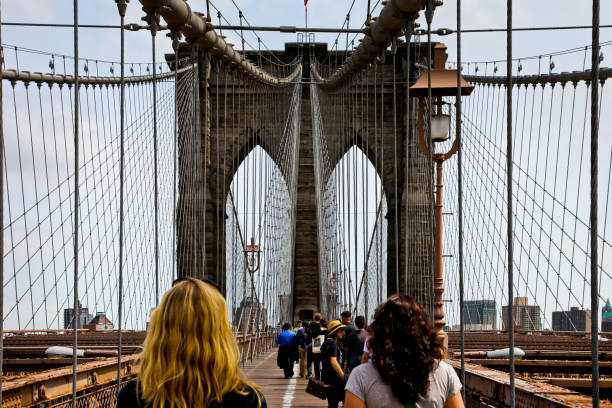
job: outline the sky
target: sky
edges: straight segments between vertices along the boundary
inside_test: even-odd
[[[243,12],[247,22],[253,26],[304,26],[304,5],[302,0],[233,0],[216,0],[211,3],[212,9],[219,8],[226,20],[224,24],[239,25],[237,4]],[[589,25],[591,21],[591,9],[566,0],[533,2],[522,0],[514,2],[514,27],[532,27],[578,25]],[[513,37],[515,58],[522,58],[585,46],[591,42],[591,30],[516,32]],[[44,28],[3,26],[2,31],[2,44],[44,51],[69,56],[73,54],[73,31],[69,28]],[[52,2],[45,0],[4,0],[1,5],[3,22],[58,23],[73,23],[72,2],[67,0]],[[360,27],[365,19],[367,0],[308,0],[308,27],[339,27],[344,24],[347,12],[351,9],[350,28]],[[463,35],[462,58],[465,64],[465,72],[473,73],[477,65],[467,62],[504,60],[506,55],[505,33],[467,33]],[[118,61],[120,56],[119,31],[115,29],[83,29],[79,33],[80,57],[93,60]],[[464,0],[462,4],[462,28],[504,28],[506,23],[506,1]],[[81,24],[97,24],[118,25],[119,18],[114,0],[80,1],[79,19]],[[151,37],[147,31],[126,32],[126,60],[128,64],[151,62]],[[446,1],[444,5],[435,10],[433,28],[456,28],[456,1]],[[296,34],[262,32],[263,48],[282,50],[285,42],[296,42]],[[579,52],[566,57],[554,57],[555,72],[582,69],[583,59]],[[48,71],[49,55],[21,56],[22,69],[34,71]],[[139,1],[133,0],[128,4],[126,23],[141,23],[142,11]],[[433,35],[432,40],[447,43],[449,61],[456,61],[456,35],[439,36]],[[170,40],[160,33],[157,42],[158,61],[163,61],[163,54],[172,52]],[[601,2],[601,24],[612,24],[612,2]],[[536,73],[538,58],[522,62],[524,73]],[[328,43],[331,49],[337,34],[316,34],[315,41]],[[612,47],[603,47],[603,66],[612,66]],[[193,10],[203,11],[207,8],[204,0],[188,0]],[[240,35],[235,32],[224,32],[230,42],[240,48]],[[245,32],[247,48],[258,45],[254,32]],[[601,42],[612,41],[612,28],[603,28],[600,35]],[[6,51],[6,68],[15,68],[14,55]],[[494,64],[479,63],[479,69],[491,72]],[[110,64],[101,64],[101,75],[109,75]],[[604,122],[601,129],[609,133],[610,121]],[[545,58],[543,70],[549,70],[550,59]],[[345,34],[338,41],[342,50],[346,39]],[[504,63],[500,61],[498,74],[504,74]],[[425,22],[421,12],[418,22],[425,28]],[[377,16],[382,5],[378,4],[372,14]],[[218,22],[215,11],[213,21]],[[349,41],[355,36],[350,34]]]
[[[513,3],[513,19],[515,27],[586,25],[591,24],[591,9],[568,0],[544,1],[536,2],[521,0]],[[278,26],[283,25],[304,26],[304,6],[302,0],[234,0],[252,26]],[[591,34],[589,29],[560,31],[515,32],[513,39],[515,57],[523,57],[590,44]],[[4,0],[2,4],[2,19],[6,22],[34,22],[73,23],[72,1],[51,2],[46,0]],[[2,27],[2,43],[70,55],[73,48],[71,30],[66,28],[40,28]],[[462,28],[504,28],[506,24],[506,1],[464,0],[462,4]],[[505,33],[469,33],[463,35],[463,61],[479,61],[500,60],[505,58]],[[82,29],[80,35],[80,55],[85,58],[119,59],[119,32],[113,29]],[[337,27],[342,26],[353,0],[309,0],[308,25],[312,27]],[[80,1],[79,19],[82,24],[119,24],[119,17],[113,0]],[[148,62],[151,58],[149,33],[143,32],[127,32],[126,60],[130,62]],[[443,6],[437,8],[434,17],[433,28],[456,28],[456,1],[445,1]],[[231,0],[215,0],[212,4],[213,22],[217,23],[215,6],[231,24],[239,25],[238,10]],[[265,32],[260,36],[268,49],[284,49],[284,43],[296,41],[296,34]],[[352,8],[350,23],[351,28],[362,25],[366,15],[367,0],[355,0]],[[143,15],[139,1],[133,0],[128,4],[126,23],[139,23]],[[448,47],[449,60],[456,60],[456,37],[452,35],[441,37],[433,35],[433,39],[445,42]],[[612,24],[612,2],[601,2],[601,24]],[[171,43],[161,34],[158,41],[158,59],[166,52],[171,52]],[[206,11],[205,0],[189,0],[189,4],[195,11]],[[316,41],[333,43],[337,34],[316,34]],[[600,42],[612,40],[612,29],[601,29]],[[227,31],[228,41],[240,46],[239,35]],[[245,38],[252,46],[257,47],[256,35],[246,31]],[[425,28],[425,22],[421,12],[418,22]],[[558,70],[565,70],[564,63],[556,63]],[[378,16],[381,5],[379,4],[372,15]]]

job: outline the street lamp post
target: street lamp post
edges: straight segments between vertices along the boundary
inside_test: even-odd
[[[445,69],[446,59],[446,46],[437,43],[434,49],[434,65],[430,72],[431,83],[428,83],[427,70],[423,71],[414,85],[410,87],[410,96],[419,98],[417,126],[419,132],[417,146],[421,154],[432,158],[436,171],[434,212],[435,218],[434,231],[434,325],[441,343],[446,350],[449,342],[443,328],[446,323],[442,296],[444,292],[443,271],[443,224],[442,220],[443,163],[455,154],[459,148],[459,140],[455,139],[450,149],[445,153],[431,151],[427,140],[431,140],[432,146],[449,140],[450,126],[450,114],[451,104],[442,100],[444,96],[457,96],[457,71]],[[425,138],[425,105],[427,100],[429,85],[431,89],[431,94],[433,98],[431,102],[432,115],[428,133],[428,139]],[[462,78],[461,83],[461,95],[470,95],[474,87]],[[449,113],[445,114],[443,110],[444,105],[449,105]],[[432,111],[435,105],[435,112]]]
[[[260,257],[261,251],[258,245],[255,245],[254,241],[254,237],[251,237],[251,241],[250,245],[246,245],[245,249],[247,269],[250,274],[251,280],[250,312],[249,326],[252,327],[254,326],[255,315],[253,312],[253,304],[255,303],[254,288],[255,290],[254,281],[254,273],[260,269]],[[259,302],[257,302],[257,307],[259,310]]]

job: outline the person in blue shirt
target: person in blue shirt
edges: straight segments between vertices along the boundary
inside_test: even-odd
[[[277,358],[277,365],[283,370],[286,379],[292,378],[294,374],[293,370],[294,362],[298,360],[297,345],[297,337],[289,323],[285,323],[282,327],[282,332],[276,337],[276,343],[279,347]]]

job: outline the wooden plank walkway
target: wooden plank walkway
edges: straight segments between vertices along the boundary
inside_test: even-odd
[[[319,399],[305,392],[308,380],[299,378],[299,369],[297,363],[294,369],[295,375],[293,379],[285,379],[282,370],[276,366],[276,360],[277,352],[274,350],[269,353],[254,361],[245,365],[243,371],[247,378],[254,382],[261,387],[262,392],[265,397],[269,408],[296,408],[327,407],[327,401]]]

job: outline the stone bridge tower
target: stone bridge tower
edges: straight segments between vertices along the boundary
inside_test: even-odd
[[[373,149],[369,149],[368,157],[371,162],[383,163],[379,168],[388,207],[386,218],[388,222],[387,237],[387,294],[404,291],[404,279],[407,268],[405,253],[408,249],[409,270],[430,270],[429,232],[433,230],[427,219],[421,216],[431,204],[429,200],[425,159],[417,150],[413,103],[408,111],[405,99],[406,87],[406,43],[399,43],[396,56],[396,93],[395,106],[397,115],[396,149],[394,149],[393,114],[394,101],[392,83],[393,72],[392,57],[389,50],[381,62],[385,87],[381,86],[380,67],[377,88],[383,95],[382,107],[384,123],[383,146],[377,157]],[[199,56],[199,92],[201,131],[199,136],[202,149],[197,159],[206,164],[206,181],[205,238],[195,237],[179,228],[178,245],[190,248],[189,253],[205,254],[205,266],[196,260],[199,277],[217,281],[223,290],[225,281],[225,239],[222,235],[223,225],[228,216],[225,206],[229,184],[241,162],[255,145],[260,145],[275,160],[271,150],[256,136],[267,120],[274,120],[273,116],[255,119],[250,116],[249,99],[243,92],[234,96],[240,102],[240,121],[231,128],[219,128],[219,134],[226,134],[228,144],[225,150],[220,150],[216,135],[206,115],[207,111],[215,101],[215,92],[224,92],[213,77],[224,73],[210,73],[207,56],[203,52]],[[309,319],[321,308],[317,239],[317,226],[310,97],[309,84],[310,79],[309,58],[311,54],[323,64],[337,59],[339,63],[345,58],[345,51],[328,51],[326,43],[286,43],[284,51],[262,51],[268,61],[272,55],[286,63],[303,54],[303,78],[297,197],[297,212],[294,268],[293,312],[294,318]],[[334,168],[347,151],[355,144],[365,152],[365,143],[374,144],[374,130],[365,133],[370,140],[358,134],[354,142],[337,148],[330,146],[330,159]],[[415,58],[423,65],[427,46],[411,44],[411,66],[411,84],[416,80]],[[415,288],[408,289],[424,303],[430,298],[428,293],[414,293]],[[196,215],[186,222],[203,225],[202,215]],[[255,62],[259,61],[257,52],[247,51],[245,56]],[[274,112],[275,106],[263,106],[263,112]],[[333,132],[327,135],[329,140],[339,137],[339,132]],[[237,89],[231,84],[235,80],[231,75],[229,94]],[[338,122],[327,129],[341,128]],[[210,154],[204,159],[204,145]],[[179,191],[179,200],[184,196],[187,192]],[[179,252],[179,276],[181,272],[181,257]],[[393,159],[397,159],[397,174]],[[356,105],[351,109],[362,109]],[[232,113],[228,107],[227,116]],[[204,210],[193,213],[203,214]],[[399,277],[399,288],[396,283]]]

